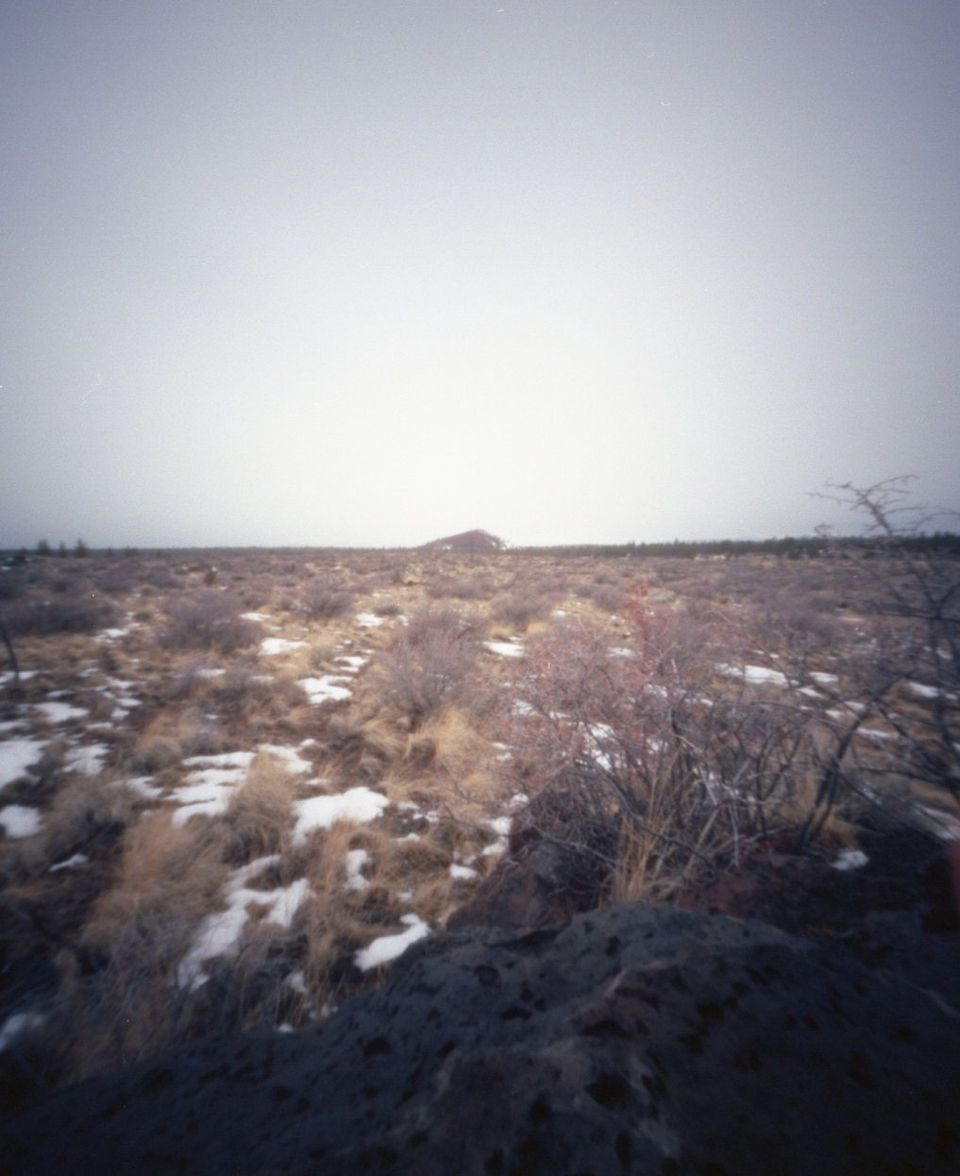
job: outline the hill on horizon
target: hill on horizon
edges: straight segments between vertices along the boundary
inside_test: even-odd
[[[418,550],[427,551],[448,551],[466,553],[476,553],[506,550],[507,545],[505,541],[481,529],[476,529],[437,539],[422,545]]]

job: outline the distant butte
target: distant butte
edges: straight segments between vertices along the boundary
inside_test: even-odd
[[[418,550],[427,551],[447,551],[463,553],[474,553],[498,551],[506,550],[507,545],[505,541],[481,529],[475,529],[434,540],[421,546]]]

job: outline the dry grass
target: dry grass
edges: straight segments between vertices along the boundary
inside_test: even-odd
[[[177,973],[198,923],[217,903],[226,872],[217,851],[197,828],[177,826],[166,813],[147,815],[127,831],[113,886],[98,900],[79,940],[82,950],[100,962],[93,971],[77,972],[73,955],[61,958],[64,981],[59,1015],[64,1023],[64,1065],[67,1076],[76,1079],[137,1061],[182,1038],[190,1029],[190,993],[178,984]]]
[[[111,642],[69,629],[18,638],[21,664],[37,676],[0,688],[0,720],[20,719],[53,691],[112,723],[112,701],[96,691],[105,674],[130,680],[141,704],[110,731],[87,736],[82,719],[43,732],[54,737],[34,781],[7,786],[3,802],[37,805],[46,813],[40,836],[5,846],[6,877],[22,887],[70,887],[70,873],[44,875],[52,861],[88,851],[92,860],[72,931],[87,960],[82,970],[64,958],[69,1072],[73,1077],[141,1057],[194,1033],[287,1021],[299,1025],[356,987],[353,953],[379,934],[393,934],[407,910],[439,926],[475,884],[451,876],[451,865],[470,865],[481,877],[494,867],[492,818],[516,817],[516,845],[544,831],[582,853],[583,876],[597,897],[674,899],[699,872],[725,869],[755,841],[824,817],[818,843],[825,853],[857,842],[858,789],[867,783],[905,819],[917,801],[935,809],[945,796],[930,763],[911,781],[917,747],[897,764],[898,743],[856,739],[842,759],[837,804],[817,809],[824,771],[845,727],[822,717],[831,704],[868,696],[879,670],[910,646],[904,622],[893,619],[881,633],[854,569],[825,561],[626,559],[510,553],[475,560],[390,553],[217,553],[30,563],[2,584],[11,604],[35,611],[46,598],[68,605],[88,588],[135,612],[140,624]],[[292,804],[308,787],[270,760],[258,760],[223,814],[178,825],[110,782],[63,772],[64,735],[110,743],[110,763],[172,787],[184,783],[183,757],[316,740],[308,754],[328,791],[374,784],[392,803],[372,826],[339,825],[292,844]],[[228,869],[276,852],[281,858],[256,886],[285,886],[308,876],[311,893],[291,929],[252,916],[238,954],[210,965],[210,979],[196,993],[184,993],[172,979],[200,921],[222,907]],[[819,702],[714,673],[717,662],[775,664],[811,683],[810,670],[836,671],[841,679]],[[343,672],[345,654],[365,655],[349,700],[312,706],[296,679]],[[883,697],[911,729],[935,735],[929,703],[901,688]],[[670,633],[655,658],[617,661],[610,647],[643,652],[652,617]],[[508,640],[520,631],[525,658],[499,658],[477,649],[485,632]],[[614,728],[606,776],[588,729],[599,722]],[[271,657],[251,647],[264,633],[307,644]],[[540,692],[540,722],[515,713],[512,705],[535,684]],[[346,855],[366,851],[363,889],[347,889]],[[594,770],[587,786],[558,785],[569,766]],[[239,616],[241,607],[270,613],[264,631]],[[385,618],[380,627],[358,627],[352,609]],[[793,735],[808,721],[817,734],[791,751]],[[529,810],[510,804],[517,791],[536,798]],[[896,718],[879,714],[871,725],[889,733]],[[937,659],[917,658],[925,681]],[[589,641],[570,640],[578,625],[594,634]],[[512,745],[506,760],[492,737]],[[203,585],[215,565],[216,589]],[[602,858],[603,881],[590,874]]]
[[[137,818],[135,799],[128,791],[107,778],[101,777],[73,777],[57,791],[51,806],[44,814],[42,832],[23,847],[23,852],[35,873],[78,853],[91,857],[109,850],[125,831]]]
[[[243,783],[234,791],[222,820],[222,856],[233,865],[242,865],[258,857],[278,853],[285,848],[293,822],[292,804],[295,788],[289,773],[278,763],[268,756],[259,756],[254,762]]]
[[[210,842],[204,822],[174,824],[170,813],[149,813],[127,831],[114,885],[98,904],[85,931],[85,940],[94,945],[107,947],[128,938],[132,929],[140,929],[148,938],[151,927],[162,925],[189,930],[212,908],[226,875],[226,869],[217,846]]]

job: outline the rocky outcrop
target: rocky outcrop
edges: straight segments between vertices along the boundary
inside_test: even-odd
[[[61,1091],[4,1123],[5,1161],[13,1171],[219,1172],[440,1173],[731,1173],[956,1172],[960,1163],[960,1016],[943,996],[893,974],[868,969],[843,950],[816,945],[758,922],[629,904],[577,916],[566,926],[517,935],[493,931],[456,933],[417,949],[397,965],[386,987],[356,999],[315,1030],[199,1043],[144,1067]]]

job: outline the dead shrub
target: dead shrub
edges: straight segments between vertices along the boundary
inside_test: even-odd
[[[55,599],[20,599],[5,607],[4,618],[7,629],[12,636],[31,635],[43,636],[61,633],[86,633],[113,625],[119,614],[114,604],[101,597],[87,592],[71,596],[59,596]]]
[[[617,613],[624,605],[624,593],[622,589],[611,585],[601,584],[592,586],[586,591],[580,594],[592,600],[595,605],[601,610],[610,613]]]
[[[300,602],[300,609],[310,620],[331,620],[345,615],[352,609],[353,599],[350,593],[337,585],[323,580],[317,580],[308,584],[303,591]]]
[[[398,616],[402,613],[402,609],[400,605],[394,601],[387,601],[375,605],[373,611],[376,616],[385,618]]]
[[[489,598],[494,590],[492,580],[488,576],[461,577],[460,578],[442,577],[433,578],[427,586],[427,594],[434,599],[447,598],[453,598],[465,600],[476,600]]]
[[[408,715],[413,726],[417,727],[428,717],[445,705],[465,700],[470,692],[470,680],[478,650],[477,627],[475,620],[452,608],[425,608],[414,615],[407,626],[396,633],[390,645],[379,655],[371,676],[385,701]]]
[[[257,641],[261,635],[261,626],[240,616],[241,603],[230,595],[212,590],[205,590],[185,599],[176,601],[169,609],[169,623],[160,636],[160,645],[172,649],[190,649],[217,650],[223,653],[232,653]]]
[[[283,678],[261,675],[242,665],[236,665],[229,668],[223,675],[210,680],[207,690],[207,698],[221,716],[249,719],[252,712],[266,713],[273,716],[281,716],[302,700],[302,693],[295,683]]]
[[[551,603],[549,596],[538,590],[527,588],[521,588],[493,599],[491,607],[491,616],[496,620],[508,623],[521,632],[525,630],[533,620],[544,616],[549,610]]]
[[[0,574],[0,601],[13,601],[23,595],[26,587],[26,583],[22,573],[15,571],[9,571],[5,574]]]
[[[820,766],[812,719],[802,710],[736,696],[706,698],[712,662],[705,637],[679,628],[673,619],[637,613],[630,657],[611,652],[607,634],[580,623],[560,626],[534,649],[517,672],[517,690],[507,730],[523,785],[542,790],[535,804],[549,811],[556,804],[573,815],[559,832],[546,828],[543,834],[576,850],[595,844],[597,830],[616,831],[617,849],[607,866],[614,867],[618,897],[674,898],[698,876],[735,864],[758,839],[796,830],[795,815],[786,813],[801,780]],[[588,815],[577,829],[577,805]]]

